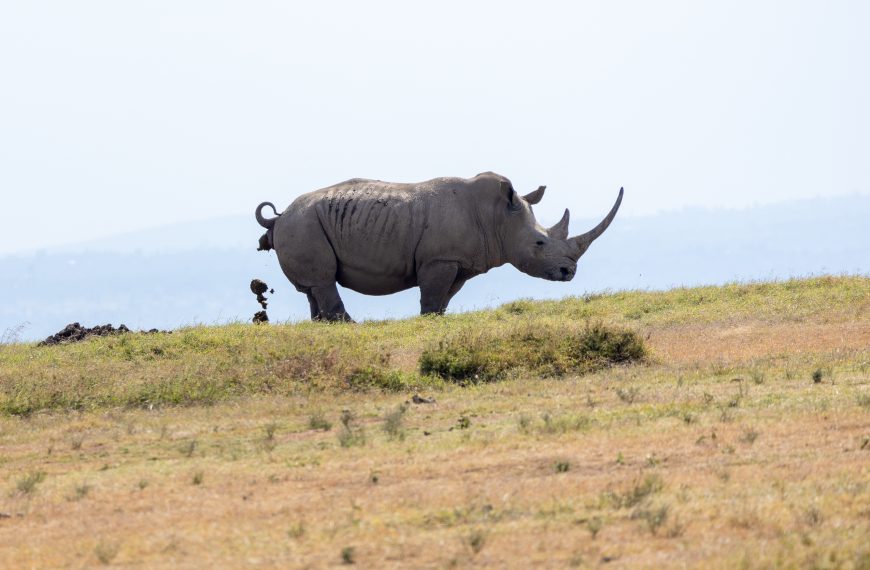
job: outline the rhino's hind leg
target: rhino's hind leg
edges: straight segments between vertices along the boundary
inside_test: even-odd
[[[453,290],[454,285],[457,281],[457,277],[459,270],[459,265],[454,262],[433,262],[418,269],[418,282],[421,293],[421,314],[443,314],[452,296],[459,289]]]
[[[307,293],[307,298],[309,303],[310,309],[310,318],[313,320],[318,320],[320,313],[319,307],[317,301],[311,293]]]
[[[336,284],[332,283],[330,286],[312,287],[309,296],[309,300],[312,310],[312,319],[316,320],[337,321],[353,322],[353,320],[346,311],[344,305],[338,292]],[[315,318],[314,314],[315,303],[319,312]],[[311,303],[312,296],[315,302]]]

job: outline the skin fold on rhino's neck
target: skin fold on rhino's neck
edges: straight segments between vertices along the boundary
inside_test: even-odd
[[[474,270],[484,273],[491,269],[505,264],[507,259],[504,247],[504,229],[500,215],[493,215],[494,207],[484,204],[482,208],[480,203],[475,203],[472,210],[475,231],[481,244],[479,260],[475,259]]]

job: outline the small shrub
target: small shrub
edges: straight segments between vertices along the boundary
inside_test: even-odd
[[[291,525],[287,532],[288,536],[293,539],[298,539],[305,535],[305,530],[304,525],[302,522],[298,522],[292,525]]]
[[[37,486],[45,479],[45,472],[39,471],[29,473],[20,479],[19,479],[16,485],[18,492],[27,495],[31,494],[35,491]]]
[[[505,304],[501,309],[510,314],[517,315],[523,314],[528,312],[534,308],[534,302],[526,299],[522,299]]]
[[[470,428],[471,424],[471,420],[467,416],[463,415],[458,418],[456,427],[461,430],[465,430]]]
[[[604,500],[609,503],[615,508],[629,508],[634,507],[642,502],[648,497],[662,490],[664,485],[661,477],[655,474],[651,474],[646,476],[643,480],[635,482],[629,489],[624,492],[620,493],[609,492],[604,495]]]
[[[547,413],[542,414],[543,423],[539,428],[540,432],[548,434],[561,434],[586,429],[592,424],[591,420],[586,415],[568,414],[554,417]]]
[[[677,538],[683,535],[688,525],[675,518],[673,524],[667,529],[666,534],[668,538]]]
[[[756,385],[760,385],[764,383],[765,379],[764,371],[756,370],[752,370],[751,375],[752,380]]]
[[[554,466],[556,473],[567,473],[570,469],[570,463],[567,461],[557,461]]]
[[[141,479],[138,483],[138,487],[140,490],[144,490],[148,485],[149,484],[148,480],[144,479]]]
[[[813,371],[812,376],[813,383],[817,384],[822,382],[823,378],[823,372],[820,368]]]
[[[322,412],[316,412],[309,417],[308,425],[311,430],[327,431],[331,430],[332,426],[331,422],[328,421],[325,416]]]
[[[398,439],[403,440],[405,436],[403,425],[404,416],[407,411],[407,405],[401,403],[396,409],[386,415],[384,419],[383,429],[390,439]]]
[[[586,521],[586,525],[589,532],[593,541],[597,536],[597,535],[603,527],[603,520],[599,517],[591,517]]]
[[[268,441],[274,440],[275,433],[278,427],[275,422],[269,422],[264,427],[264,439]]]
[[[813,506],[807,509],[803,514],[803,521],[809,526],[813,528],[820,527],[824,519],[824,518],[821,512],[818,508]]]
[[[571,373],[583,374],[595,371],[610,365],[644,360],[646,353],[642,340],[634,331],[609,328],[599,323],[578,331],[569,331],[549,325],[527,326],[505,332],[488,330],[474,333],[468,331],[451,336],[424,350],[419,360],[420,370],[423,375],[433,375],[460,383],[488,382],[502,379],[512,372],[525,370],[545,376],[559,376]]]
[[[652,535],[656,535],[658,531],[667,521],[669,513],[669,505],[663,505],[657,508],[639,509],[632,513],[631,518],[634,519],[639,519],[645,522],[648,530]]]
[[[633,386],[625,389],[619,388],[616,389],[616,393],[620,400],[628,404],[634,403],[637,399],[640,393],[639,388]]]
[[[91,486],[85,483],[83,483],[74,487],[73,492],[69,497],[68,495],[68,500],[73,501],[79,501],[85,498],[89,493],[92,488]]]
[[[747,444],[752,445],[756,440],[760,434],[759,432],[752,428],[749,428],[743,432],[743,433],[740,437],[740,441]]]
[[[342,564],[349,565],[355,564],[355,548],[351,546],[342,548],[341,555]]]
[[[380,367],[372,366],[354,369],[347,378],[347,383],[350,388],[356,390],[363,390],[378,389],[388,392],[400,392],[413,388],[415,383],[411,377],[402,371],[396,370],[391,370]]]
[[[525,414],[521,414],[518,418],[517,422],[519,431],[524,434],[529,434],[532,423],[532,418]]]
[[[84,439],[84,434],[74,434],[71,438],[70,443],[71,449],[76,451],[81,449]]]
[[[466,542],[473,554],[477,554],[484,548],[486,541],[486,535],[484,531],[480,529],[475,529],[466,537]]]
[[[202,471],[198,471],[194,473],[192,480],[192,484],[196,486],[201,485],[204,479],[204,472]]]
[[[340,418],[341,428],[338,434],[338,440],[341,447],[347,448],[359,445],[365,444],[365,434],[363,428],[357,425],[355,414],[350,410],[343,410]]]
[[[194,439],[181,445],[180,450],[183,455],[188,458],[192,457],[196,449],[197,445],[197,441]]]
[[[106,565],[110,564],[115,558],[119,552],[120,548],[120,544],[118,542],[101,540],[95,547],[94,552],[97,558],[101,564]]]

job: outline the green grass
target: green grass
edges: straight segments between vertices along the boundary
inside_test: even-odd
[[[541,302],[517,301],[495,310],[452,315],[354,324],[303,323],[256,326],[245,324],[180,329],[171,334],[125,334],[56,347],[37,347],[33,344],[0,344],[0,414],[25,416],[43,410],[90,410],[108,407],[139,407],[205,405],[256,395],[300,395],[325,392],[359,391],[410,392],[422,389],[440,389],[448,382],[490,381],[527,372],[540,376],[580,374],[615,364],[641,359],[646,355],[639,334],[651,328],[679,323],[724,322],[747,316],[760,319],[798,321],[835,310],[844,313],[864,311],[870,294],[870,279],[862,277],[824,277],[771,283],[742,284],[656,292],[624,292]]]
[[[867,568],[870,497],[867,469],[870,452],[870,279],[845,277],[655,292],[618,293],[545,302],[518,301],[493,311],[352,325],[313,323],[188,328],[166,335],[124,335],[65,346],[0,345],[0,512],[0,567],[254,565],[383,567],[516,567],[606,565],[619,566]]]

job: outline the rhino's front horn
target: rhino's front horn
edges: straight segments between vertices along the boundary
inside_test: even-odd
[[[570,215],[568,209],[566,209],[560,221],[556,224],[547,230],[547,232],[550,238],[562,240],[566,240],[568,236],[569,222]]]
[[[620,206],[624,193],[623,188],[620,188],[619,194],[617,199],[609,214],[594,228],[588,232],[578,236],[569,239],[578,247],[576,254],[578,258],[586,251],[593,241],[599,237],[608,227],[614,218]]]

